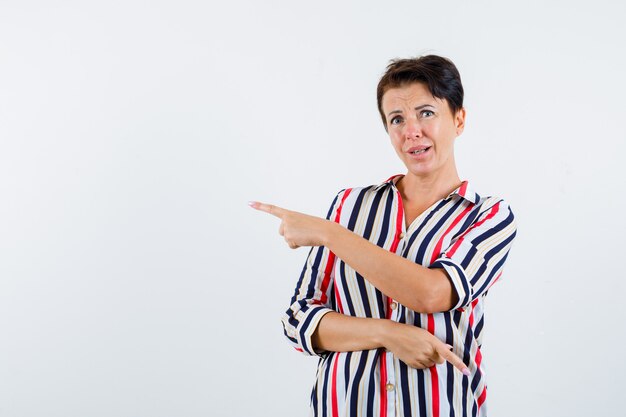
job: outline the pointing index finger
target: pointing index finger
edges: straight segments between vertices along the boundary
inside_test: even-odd
[[[439,354],[445,359],[462,372],[464,375],[469,376],[470,372],[467,367],[459,357],[447,348],[445,344],[441,343],[436,349]]]
[[[248,202],[251,207],[252,207],[258,210],[266,212],[279,218],[282,218],[282,216],[285,212],[285,209],[281,208],[281,207],[270,204],[263,203],[255,201]]]

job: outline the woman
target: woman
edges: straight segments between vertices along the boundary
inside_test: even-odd
[[[286,338],[302,353],[321,357],[311,399],[312,415],[320,416],[485,416],[487,391],[481,352],[484,300],[490,287],[500,276],[516,232],[514,214],[502,198],[478,196],[467,181],[460,181],[454,158],[454,140],[463,132],[466,112],[463,106],[463,89],[457,67],[447,58],[430,55],[417,58],[391,61],[377,88],[378,108],[394,149],[408,170],[405,175],[396,175],[377,185],[343,189],[336,196],[325,219],[257,202],[250,202],[251,207],[273,214],[282,220],[279,231],[291,248],[312,246],[283,321]]]

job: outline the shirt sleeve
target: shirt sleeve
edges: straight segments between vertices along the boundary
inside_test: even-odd
[[[322,352],[316,352],[313,348],[311,338],[321,319],[328,312],[335,311],[331,304],[331,299],[334,283],[331,275],[335,259],[335,255],[327,248],[323,246],[311,247],[298,281],[289,307],[282,318],[282,322],[285,336],[293,347],[304,354],[322,356]],[[344,189],[337,193],[325,219],[339,222],[340,207],[346,190]]]
[[[430,268],[443,268],[447,273],[458,295],[458,303],[451,310],[468,307],[472,302],[486,292],[492,284],[496,282],[500,276],[515,236],[517,227],[514,215],[508,204],[504,200],[501,199],[479,215],[471,226],[459,236],[452,240],[450,244],[430,266]]]

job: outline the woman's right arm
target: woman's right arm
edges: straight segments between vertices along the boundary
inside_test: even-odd
[[[450,351],[450,347],[423,328],[383,319],[353,317],[335,312],[328,312],[321,318],[311,338],[313,346],[316,350],[331,351],[352,351],[385,348],[393,353],[409,366],[420,369],[428,368],[446,360],[451,363],[467,376],[470,372],[460,358]]]

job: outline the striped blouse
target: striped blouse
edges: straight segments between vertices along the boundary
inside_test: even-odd
[[[458,295],[458,303],[449,311],[431,314],[415,312],[383,294],[352,268],[323,246],[311,247],[289,307],[282,319],[285,335],[295,349],[307,355],[320,356],[316,379],[311,394],[311,415],[328,417],[349,416],[413,416],[446,417],[486,416],[487,388],[481,351],[484,320],[484,299],[490,287],[500,278],[505,261],[516,233],[516,223],[510,207],[503,199],[495,197],[481,197],[472,190],[467,181],[423,212],[406,229],[402,201],[396,182],[402,175],[398,173],[379,185],[339,190],[325,218],[334,221],[383,248],[429,268],[442,268],[447,272]],[[468,377],[447,362],[425,369],[411,368],[384,348],[350,352],[318,352],[313,349],[311,337],[323,315],[331,310],[351,316],[387,319],[422,327],[453,347],[453,352],[463,359],[472,374]]]

